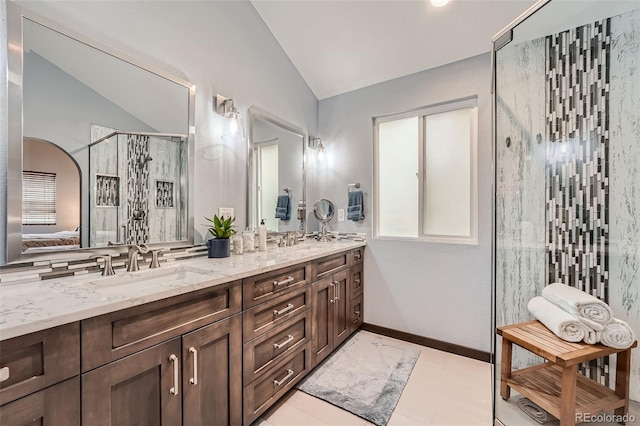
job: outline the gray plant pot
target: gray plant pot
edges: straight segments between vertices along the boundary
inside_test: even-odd
[[[230,256],[230,239],[221,239],[215,238],[207,241],[208,254],[208,258],[222,258]]]

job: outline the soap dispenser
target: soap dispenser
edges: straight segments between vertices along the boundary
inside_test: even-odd
[[[259,251],[266,251],[267,247],[267,231],[264,219],[261,219],[261,220],[260,224],[258,228],[259,246]]]

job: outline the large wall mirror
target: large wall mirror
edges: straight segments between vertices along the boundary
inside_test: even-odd
[[[53,256],[52,252],[68,254],[76,249],[116,247],[123,244],[155,243],[184,244],[193,242],[193,220],[189,190],[192,185],[194,103],[195,89],[191,83],[126,56],[9,2],[7,6],[10,77],[9,108],[10,118],[7,223],[7,262]]]
[[[248,112],[249,122],[249,194],[247,218],[249,227],[255,228],[263,218],[269,232],[306,231],[305,214],[305,172],[304,168],[306,135],[301,128],[276,117],[267,112],[252,106]]]

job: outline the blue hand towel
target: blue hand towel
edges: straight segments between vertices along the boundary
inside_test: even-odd
[[[290,197],[287,195],[279,195],[277,201],[275,216],[276,219],[285,220],[285,221],[290,220]]]
[[[348,193],[348,198],[347,219],[354,221],[359,221],[364,219],[363,196],[363,191],[352,191]]]

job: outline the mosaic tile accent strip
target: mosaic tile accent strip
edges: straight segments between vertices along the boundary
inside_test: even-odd
[[[96,206],[107,207],[118,207],[120,204],[120,196],[119,192],[120,178],[115,176],[96,174]]]
[[[144,243],[149,241],[149,208],[148,203],[149,195],[149,161],[152,161],[149,152],[149,137],[138,135],[127,135],[127,227],[128,231],[127,240],[127,244],[137,244]]]
[[[609,220],[608,214],[609,186],[608,154],[609,148],[609,65],[611,41],[610,18],[546,37],[547,105],[547,180],[546,184],[548,279],[549,283],[560,282],[580,289],[608,302],[609,266],[608,262]],[[609,380],[608,357],[581,366],[581,373],[608,386]]]
[[[175,207],[174,186],[174,182],[169,181],[156,180],[156,207],[161,208],[171,208]]]
[[[102,261],[94,259],[80,259],[63,261],[59,260],[51,261],[26,262],[0,266],[0,284],[16,284],[36,280],[43,280],[76,275],[99,272],[103,266]],[[187,259],[206,256],[208,251],[205,244],[176,248],[160,253],[159,258],[161,265]],[[126,265],[128,254],[125,252],[112,259],[113,270],[118,271],[126,269]],[[151,260],[151,254],[138,257],[140,269],[148,268]]]

